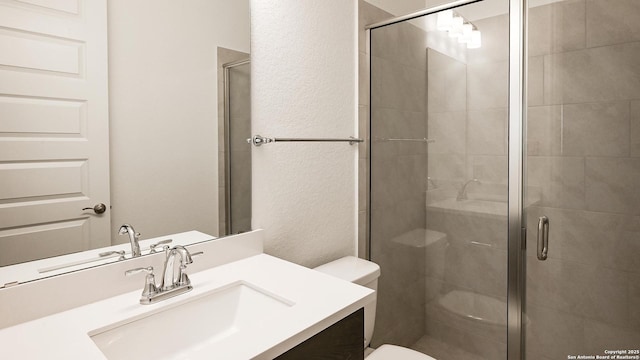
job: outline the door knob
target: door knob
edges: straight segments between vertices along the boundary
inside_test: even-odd
[[[102,203],[98,203],[100,204],[97,204],[93,207],[87,207],[82,209],[83,211],[86,210],[92,210],[97,214],[101,214],[105,212],[106,210],[106,205]]]

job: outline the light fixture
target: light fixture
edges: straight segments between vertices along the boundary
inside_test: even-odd
[[[470,49],[475,49],[480,48],[482,44],[481,37],[481,32],[478,30],[473,30],[471,34],[471,39],[467,44],[467,48]]]
[[[466,43],[470,42],[472,37],[473,25],[472,25],[468,23],[462,25],[462,33],[463,34],[458,37],[458,42],[461,43]]]
[[[479,30],[477,30],[476,26],[452,10],[446,10],[438,13],[436,23],[437,30],[447,32],[449,37],[457,40],[458,43],[465,44],[468,49],[476,49],[481,47],[481,34]]]
[[[449,36],[455,38],[456,38],[462,35],[464,21],[462,17],[456,16],[454,16],[452,20],[452,27],[450,31],[449,29]]]
[[[439,13],[438,12],[437,21],[437,30],[442,31],[450,31],[452,27],[453,21],[453,11],[451,10],[446,10]]]

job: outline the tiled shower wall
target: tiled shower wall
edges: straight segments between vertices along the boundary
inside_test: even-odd
[[[569,354],[601,353],[604,348],[624,348],[640,344],[640,256],[640,144],[640,2],[633,0],[570,0],[531,9],[529,21],[527,190],[529,204],[527,223],[529,229],[526,331],[528,358],[545,360],[564,358]],[[450,198],[463,181],[477,177],[483,184],[474,190],[506,195],[508,67],[508,17],[504,15],[473,22],[483,31],[483,48],[468,55],[466,64],[433,51],[428,50],[428,134],[437,141],[429,146],[428,174]],[[495,245],[492,251],[468,248],[470,257],[448,250],[443,259],[452,265],[449,270],[461,276],[427,278],[425,302],[459,286],[500,299],[505,290],[500,275],[506,274],[506,251],[506,219],[482,229],[478,226],[487,223],[476,219],[439,219],[429,214],[426,227],[448,233],[450,245],[467,230]],[[541,262],[534,257],[537,216],[548,215],[551,223],[549,260]],[[361,236],[365,236],[366,192],[361,190]],[[448,95],[438,99],[438,76],[447,79]],[[366,78],[366,51],[361,40],[361,80]],[[497,286],[483,288],[473,278],[483,281],[494,278]],[[363,91],[369,85],[361,82],[361,105],[366,105],[369,96]],[[366,129],[366,108],[361,106],[361,135]],[[360,179],[366,179],[366,160],[360,162]],[[361,2],[361,26],[378,20],[362,21],[365,3]],[[392,315],[402,319],[402,309]],[[427,309],[426,322],[429,333],[429,314]],[[395,42],[406,41],[398,37]]]
[[[640,2],[633,0],[570,0],[531,9],[529,14],[528,111],[526,180],[528,200],[527,218],[528,236],[526,322],[525,326],[527,358],[546,360],[564,358],[570,354],[601,354],[604,349],[633,347],[640,343],[640,269],[640,190],[640,43]],[[464,179],[477,178],[484,184],[473,189],[500,194],[500,185],[506,184],[508,69],[508,16],[502,16],[473,21],[483,33],[483,48],[467,53],[466,101],[468,108],[466,123],[452,111],[436,115],[431,72],[433,55],[441,58],[441,54],[429,53],[429,134],[433,139],[446,138],[445,145],[438,141],[429,147],[429,176],[442,186]],[[494,250],[467,247],[453,255],[459,239],[491,238],[487,220],[477,221],[469,217],[449,217],[427,210],[427,227],[447,234],[449,242],[442,279],[427,272],[427,300],[460,287],[499,298],[505,289],[499,275],[506,275],[506,252],[501,255],[500,244],[506,245],[506,221],[493,224]],[[537,217],[547,215],[551,222],[549,260],[537,261],[535,244]],[[440,327],[433,328],[432,312],[426,307],[427,333],[443,333]],[[448,276],[446,264],[452,264],[457,276]],[[473,336],[467,335],[463,342],[473,348]],[[488,277],[498,286],[481,286]],[[447,59],[449,69],[458,66],[453,59]],[[487,356],[483,349],[476,347],[474,352]],[[441,289],[437,295],[432,294],[435,288]],[[491,191],[485,184],[494,184]]]
[[[372,215],[371,258],[381,266],[382,274],[379,280],[376,327],[372,341],[374,347],[387,343],[409,346],[424,335],[424,253],[414,246],[405,244],[400,240],[415,229],[425,229],[425,200],[427,161],[425,143],[394,141],[388,139],[427,138],[426,115],[426,33],[412,24],[405,24],[376,29],[371,43],[372,99],[372,124],[371,135],[374,144],[371,149],[372,165],[372,186],[371,211]],[[360,2],[361,18],[366,23],[371,23],[391,16],[365,2]],[[366,60],[366,54],[361,54],[361,59]]]
[[[529,359],[557,359],[572,354],[601,354],[606,349],[636,348],[640,342],[640,177],[640,2],[636,0],[574,0],[530,9],[528,145],[528,185],[541,191],[541,201],[528,209],[527,308],[527,353]],[[538,215],[550,218],[550,247],[548,261],[538,261],[535,256],[535,231]]]
[[[428,189],[426,221],[427,229],[432,230],[426,249],[426,277],[425,332],[429,338],[437,340],[462,353],[419,347],[437,359],[506,359],[507,231],[507,183],[508,47],[508,38],[493,38],[492,33],[508,33],[508,19],[500,17],[473,21],[483,34],[483,48],[462,50],[465,56],[456,58],[444,54],[431,48],[427,49],[428,59],[428,134],[434,142],[429,145],[428,160],[428,174],[432,181]],[[468,199],[479,200],[473,211],[466,207],[469,202],[458,202],[456,198],[459,190],[471,179],[478,179],[467,186]]]

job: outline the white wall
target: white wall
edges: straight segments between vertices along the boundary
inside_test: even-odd
[[[144,238],[194,229],[213,234],[218,233],[218,159],[217,46],[224,47],[249,53],[249,1],[202,0],[178,1],[136,0],[109,0],[108,7],[110,117],[111,149],[112,233],[117,242],[126,241],[117,237],[117,227],[124,222],[132,223]]]
[[[356,80],[357,46],[356,40],[357,6],[356,0],[251,0],[252,98],[252,133],[273,137],[345,137],[356,135]],[[357,147],[341,143],[275,143],[253,149],[252,156],[253,228],[266,229],[265,252],[307,266],[314,266],[342,256],[355,254],[356,232],[356,179]]]
[[[426,3],[433,2],[439,0],[366,0],[367,2],[396,16],[400,16],[420,10],[426,7]]]

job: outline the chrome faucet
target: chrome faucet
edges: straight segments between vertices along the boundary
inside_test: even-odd
[[[128,276],[142,272],[146,272],[145,284],[140,301],[141,304],[148,305],[192,290],[191,282],[186,273],[186,269],[187,265],[193,263],[192,257],[203,254],[203,252],[199,252],[192,254],[185,248],[181,245],[177,245],[170,249],[167,246],[162,283],[159,287],[156,285],[153,271],[153,267],[139,268],[129,270],[124,273]]]
[[[161,290],[166,291],[173,289],[180,286],[191,285],[185,270],[187,265],[193,263],[192,257],[188,250],[181,245],[177,245],[168,250],[164,267],[162,284],[161,285]],[[177,262],[178,266],[176,266],[176,257],[179,256],[179,262]]]
[[[468,199],[467,194],[467,189],[468,185],[472,183],[476,183],[481,184],[481,182],[476,178],[474,178],[464,183],[457,195],[456,200],[459,201],[466,200]]]
[[[131,246],[132,252],[132,257],[137,257],[141,256],[141,252],[138,240],[140,236],[140,233],[136,233],[133,227],[129,224],[125,224],[120,227],[118,234],[123,235],[128,234]]]

